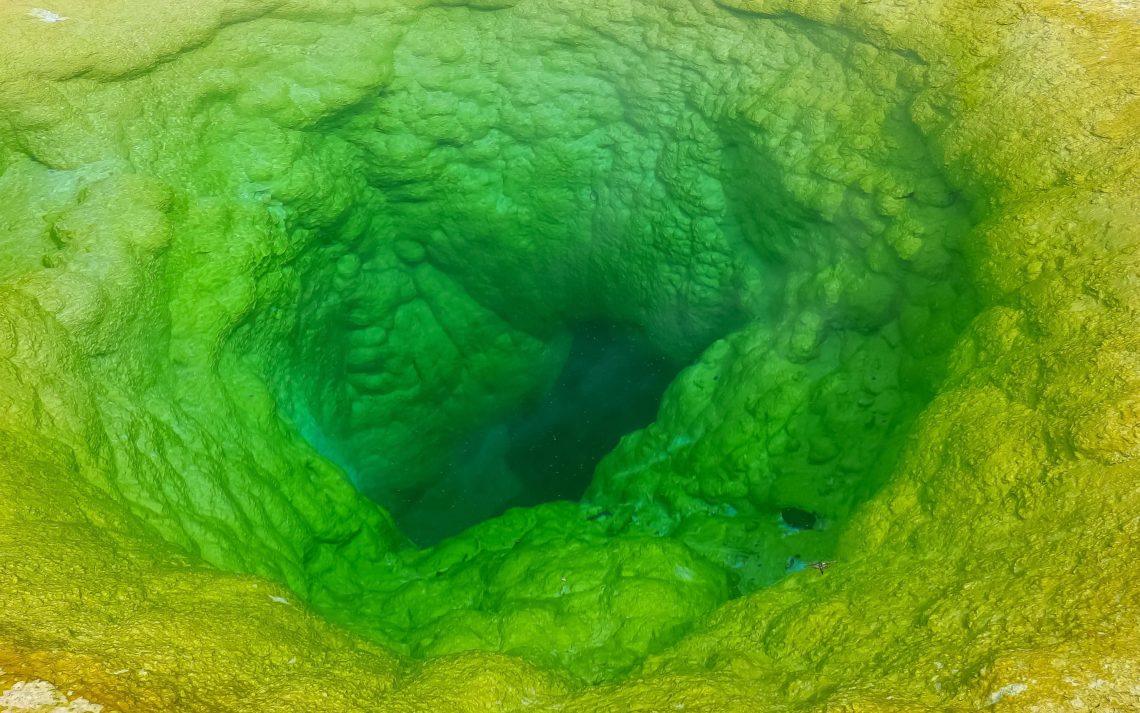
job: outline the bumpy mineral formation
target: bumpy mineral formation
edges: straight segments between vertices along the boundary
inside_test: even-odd
[[[1130,1],[855,3],[836,0],[488,0],[204,0],[198,3],[54,0],[50,7],[0,3],[0,711],[856,711],[1140,709],[1140,329],[1140,7]],[[559,482],[585,469],[590,484]]]

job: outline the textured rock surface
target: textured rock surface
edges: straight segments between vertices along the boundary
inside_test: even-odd
[[[0,6],[0,421],[0,705],[115,710],[877,710],[1128,710],[1140,707],[1137,569],[1140,343],[1136,276],[1140,233],[1140,11],[1129,3],[862,3],[747,0],[563,5],[542,1],[401,4],[214,0],[186,6],[109,2]],[[667,390],[656,423],[624,440],[602,463],[585,500],[511,511],[426,551],[411,547],[387,514],[447,485],[447,466],[473,434],[542,391],[563,365],[575,325],[598,320],[631,326],[667,358],[691,364]],[[788,528],[787,508],[816,515],[818,528]],[[835,561],[823,576],[798,567],[818,558]],[[492,466],[502,489],[518,475]]]

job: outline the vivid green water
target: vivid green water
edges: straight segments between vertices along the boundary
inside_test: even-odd
[[[697,71],[732,43],[797,48],[805,41],[789,27],[723,14],[720,43],[655,42],[634,25],[618,39],[583,28],[571,44],[563,30],[529,35],[527,15],[429,10],[380,61],[372,46],[352,45],[351,62],[334,42],[305,56],[306,73],[326,63],[342,84],[385,70],[392,78],[340,110],[311,98],[265,92],[250,106],[218,104],[200,174],[220,182],[289,258],[269,260],[255,282],[256,300],[226,343],[254,345],[247,356],[268,379],[287,420],[422,544],[460,535],[439,548],[398,550],[378,567],[367,561],[309,580],[310,600],[331,618],[405,651],[427,656],[477,646],[520,652],[591,678],[611,676],[672,641],[708,611],[733,596],[776,582],[803,563],[828,558],[847,515],[882,484],[913,418],[938,386],[945,351],[974,311],[955,245],[969,225],[968,208],[945,183],[903,108],[911,96],[904,81],[871,91],[875,77],[844,71],[830,58],[853,51],[841,36],[811,64],[768,51],[720,64],[712,76]],[[600,393],[546,395],[566,369],[604,377],[606,355],[574,354],[576,324],[624,324],[653,358],[688,367],[672,384],[653,420],[667,378],[628,398],[621,391],[642,367],[632,362]],[[788,531],[779,513],[790,506],[820,515],[820,529]],[[850,103],[849,122],[819,123],[805,106]],[[830,71],[842,76],[841,98],[815,88]],[[914,71],[908,58],[879,58],[887,74]],[[295,28],[268,24],[266,42],[286,41]],[[504,507],[569,500],[493,519]],[[596,434],[580,398],[610,423]],[[565,491],[559,460],[575,471]]]
[[[166,537],[225,569],[258,572],[286,581],[325,616],[397,649],[423,656],[479,648],[508,651],[595,681],[624,672],[731,598],[773,584],[807,562],[829,558],[848,516],[885,482],[916,416],[940,386],[949,346],[977,310],[959,252],[972,207],[949,183],[910,114],[923,67],[907,54],[881,53],[830,29],[808,37],[793,20],[766,22],[724,10],[710,14],[716,29],[685,22],[690,4],[630,7],[630,22],[615,22],[604,8],[585,8],[566,26],[537,22],[542,10],[526,5],[505,13],[428,8],[401,26],[367,14],[310,32],[304,20],[277,18],[225,29],[192,55],[133,78],[70,90],[97,113],[83,160],[9,157],[29,186],[71,188],[78,206],[52,226],[61,261],[72,259],[84,221],[100,220],[110,245],[126,233],[162,257],[161,281],[148,278],[145,267],[105,282],[163,314],[156,324],[147,308],[91,324],[76,306],[72,329],[88,341],[107,380],[149,393],[117,433],[124,495]],[[817,515],[816,528],[788,528],[782,511]],[[140,357],[100,346],[125,334],[139,344]],[[164,476],[134,476],[136,451]],[[395,519],[348,495],[346,481]],[[672,13],[668,37],[647,30]],[[220,455],[216,462],[194,460],[198,445]]]
[[[61,2],[56,14],[0,5],[0,569],[14,585],[0,593],[0,665],[131,710],[493,709],[628,710],[693,704],[709,710],[940,709],[1030,704],[1052,710],[1073,695],[1124,711],[1135,691],[1131,544],[1136,540],[1136,269],[1135,22],[1126,3],[854,3],[789,0],[421,3],[228,0],[142,5]]]
[[[735,596],[773,584],[812,561],[828,559],[849,515],[884,483],[915,417],[939,386],[948,347],[975,311],[957,245],[970,226],[969,207],[945,182],[903,107],[913,98],[904,80],[869,89],[873,77],[844,71],[829,58],[853,51],[842,36],[825,34],[817,67],[767,52],[716,65],[722,45],[677,40],[659,46],[633,26],[624,38],[584,32],[569,44],[563,31],[524,37],[525,14],[426,13],[393,51],[393,77],[384,90],[312,122],[285,161],[267,133],[255,132],[221,162],[271,162],[256,197],[287,235],[304,238],[286,273],[300,308],[282,323],[277,299],[259,304],[236,333],[263,341],[259,366],[304,436],[422,545],[456,536],[431,550],[412,549],[310,583],[312,602],[333,619],[418,656],[485,647],[520,653],[591,679],[611,677],[673,641],[713,608]],[[723,45],[798,47],[804,41],[790,26],[723,14]],[[623,354],[587,353],[574,331],[598,323],[619,324],[643,343]],[[851,104],[845,124],[812,119],[811,102]],[[790,508],[816,514],[818,528],[790,529],[780,514]],[[901,57],[878,57],[883,72],[905,75],[917,68]],[[673,365],[643,387],[633,383],[656,360]],[[815,88],[831,70],[845,83],[839,96]],[[551,386],[588,377],[604,380],[583,392]]]

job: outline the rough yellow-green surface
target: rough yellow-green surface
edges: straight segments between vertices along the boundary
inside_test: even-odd
[[[48,7],[1,1],[0,33],[0,711],[1001,711],[1140,711],[1140,140],[1140,7],[1130,2],[838,2],[834,0],[354,2],[53,0]],[[583,499],[497,512],[543,479],[503,445],[513,414],[551,389],[585,324],[621,325],[679,371],[651,425],[626,437],[602,461]],[[473,526],[428,548],[412,545],[397,523],[425,532],[434,514]],[[788,527],[796,512],[813,514],[815,527]]]

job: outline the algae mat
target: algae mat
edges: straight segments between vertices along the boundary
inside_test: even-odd
[[[1140,148],[1140,6],[1130,2],[911,3],[762,0],[555,3],[544,0],[139,3],[57,1],[0,6],[0,711],[890,711],[1140,709],[1140,488]],[[558,484],[570,464],[593,475],[587,485]]]

